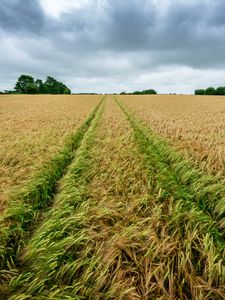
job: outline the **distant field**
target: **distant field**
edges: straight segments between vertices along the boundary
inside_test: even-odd
[[[159,95],[157,96],[122,96],[120,97],[138,116],[142,118],[147,125],[154,131],[160,135],[168,139],[177,149],[182,151],[187,157],[198,163],[202,163],[208,170],[214,173],[221,172],[225,175],[225,97],[207,96],[178,96]]]
[[[6,197],[6,191],[11,188],[19,184],[31,176],[61,148],[66,138],[70,136],[84,120],[84,119],[96,105],[99,101],[101,97],[97,96],[38,96],[30,96],[26,95],[16,96],[1,95],[0,98],[0,187],[0,204]]]
[[[77,300],[83,299],[110,300],[114,299],[127,300],[171,299],[216,300],[225,299],[225,206],[224,165],[223,148],[217,153],[224,142],[224,98],[216,98],[181,96],[112,96],[102,97],[86,96],[82,97],[74,96],[0,97],[3,125],[2,136],[2,159],[5,172],[2,176],[3,190],[12,188],[17,185],[18,189],[10,196],[0,216],[0,299],[17,300],[60,300],[64,299]],[[221,171],[220,177],[213,175],[216,171]]]

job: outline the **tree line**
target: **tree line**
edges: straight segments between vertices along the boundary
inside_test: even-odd
[[[28,94],[71,94],[71,90],[63,83],[58,81],[54,78],[50,76],[48,76],[44,82],[40,79],[35,80],[32,76],[28,75],[21,75],[16,82],[14,90],[10,91],[5,91],[5,93]]]
[[[157,94],[157,92],[153,89],[148,89],[147,90],[139,91],[135,91],[130,93],[124,92],[126,91],[119,93],[122,95],[146,95],[153,94]]]
[[[212,87],[210,87],[206,89],[199,89],[195,90],[195,95],[225,95],[225,87],[220,87],[216,88]]]

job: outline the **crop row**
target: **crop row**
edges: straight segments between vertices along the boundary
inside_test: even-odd
[[[160,219],[161,225],[158,229],[159,233],[158,237],[161,239],[161,231],[167,231],[168,237],[168,242],[171,238],[176,244],[176,251],[169,254],[167,258],[167,263],[164,267],[161,280],[162,286],[167,287],[169,292],[171,283],[176,277],[176,282],[173,283],[172,293],[169,297],[204,299],[219,299],[225,297],[224,285],[225,281],[224,250],[225,243],[224,236],[224,217],[225,189],[223,185],[217,182],[215,178],[209,176],[205,176],[201,171],[194,168],[189,161],[184,160],[182,156],[169,147],[167,143],[148,129],[141,121],[137,119],[123,103],[117,100],[117,102],[126,115],[134,131],[135,139],[139,147],[140,151],[144,156],[152,195],[156,195],[157,203],[156,207],[160,210]]]
[[[57,188],[59,179],[63,176],[68,166],[76,155],[85,135],[96,118],[99,110],[102,105],[102,100],[88,117],[82,125],[70,138],[64,147],[49,163],[44,166],[40,172],[25,185],[23,189],[19,190],[14,196],[8,208],[1,219],[0,242],[0,256],[1,260],[0,265],[1,269],[0,273],[1,277],[2,289],[4,292],[5,287],[4,283],[17,274],[18,270],[17,270],[21,263],[19,257],[20,252],[24,245],[24,244],[43,217],[43,212],[53,203],[53,199]]]
[[[98,103],[102,96],[83,96],[73,95],[69,96],[59,95],[7,95],[1,97],[0,106],[0,121],[1,125],[0,130],[0,214],[6,208],[8,201],[11,197],[11,190],[23,186],[26,181],[36,173],[40,171],[42,165],[51,160],[63,147],[74,133],[82,124],[87,117]]]
[[[80,261],[74,252],[85,244],[87,237],[85,233],[81,228],[86,219],[85,213],[86,209],[86,201],[88,200],[87,191],[87,185],[93,175],[92,165],[93,161],[89,153],[90,148],[93,144],[93,137],[102,112],[103,106],[101,106],[91,124],[83,139],[74,159],[70,165],[65,176],[61,179],[59,190],[55,198],[54,205],[46,215],[42,224],[35,233],[28,243],[23,256],[23,271],[20,275],[13,278],[10,283],[10,289],[18,291],[11,299],[29,299],[33,296],[33,299],[46,299],[46,292],[49,293],[48,298],[54,298],[58,293],[56,288],[62,285],[69,286],[76,274],[85,267],[85,261]],[[16,294],[22,289],[22,293]],[[60,295],[58,299],[62,299]]]
[[[203,168],[206,172],[214,174],[219,172],[225,180],[225,114],[225,100],[221,97],[208,97],[176,95],[159,95],[157,96],[121,96],[121,100],[137,115],[144,121],[146,125],[159,135],[163,137],[187,158],[193,162],[197,167]]]

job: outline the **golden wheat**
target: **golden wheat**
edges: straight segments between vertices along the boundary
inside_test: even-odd
[[[225,97],[189,96],[158,95],[156,96],[120,96],[121,100],[144,120],[145,123],[154,131],[163,137],[168,138],[177,149],[182,151],[187,157],[192,158],[195,162],[199,163],[211,172],[215,173],[220,172],[225,174]]]
[[[78,126],[82,123],[84,119],[96,105],[100,101],[101,96],[62,96],[54,95],[46,96],[34,95],[30,96],[26,95],[14,95],[10,96],[1,96],[0,101],[0,121],[1,125],[0,134],[0,203],[3,203],[8,197],[8,191],[12,188],[22,183],[34,173],[60,149],[69,135],[76,130]]]
[[[45,179],[41,190],[38,180],[34,191],[39,193],[34,202],[32,189],[25,201],[17,202],[5,217],[0,232],[0,254],[4,268],[0,272],[1,278],[0,295],[11,300],[31,299],[119,299],[123,300],[142,299],[199,299],[216,300],[225,299],[225,278],[224,201],[225,189],[219,178],[209,175],[195,167],[155,132],[167,137],[176,145],[180,142],[184,147],[183,133],[188,124],[201,143],[203,137],[195,131],[201,114],[199,110],[205,111],[202,121],[203,132],[213,110],[208,104],[209,100],[200,97],[200,102],[189,107],[193,100],[189,97],[184,97],[180,104],[177,97],[168,97],[167,109],[163,96],[149,97],[114,97],[101,101],[89,118],[72,159],[68,161],[60,175],[53,182]],[[219,115],[224,118],[221,105],[217,107]],[[48,195],[49,185],[54,188],[50,199]],[[179,137],[172,125],[178,126]],[[60,156],[56,161],[60,163],[64,156]],[[143,117],[148,127],[137,116]],[[191,158],[199,160],[197,154]],[[207,159],[207,167],[212,167]],[[193,150],[188,149],[189,157]],[[139,114],[132,114],[133,109]],[[132,108],[130,111],[125,102]],[[139,101],[140,107],[134,102]],[[208,138],[213,137],[212,131]]]

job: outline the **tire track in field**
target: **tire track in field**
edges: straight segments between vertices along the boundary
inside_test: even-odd
[[[104,108],[103,104],[98,111],[83,139],[74,159],[68,168],[66,175],[61,180],[59,190],[55,198],[54,205],[51,210],[47,213],[45,219],[28,243],[23,255],[23,268],[20,273],[12,279],[9,285],[9,291],[10,299],[48,299],[52,297],[53,300],[61,286],[65,286],[67,281],[69,286],[70,278],[76,272],[78,272],[76,264],[80,262],[77,256],[75,250],[81,248],[86,242],[87,238],[81,224],[85,221],[85,208],[89,198],[88,193],[88,185],[96,170],[93,167],[93,159],[90,154],[90,150],[94,144],[94,140],[95,132]],[[45,293],[49,293],[48,297]]]
[[[91,159],[87,165],[89,172],[81,173],[79,178],[88,177],[90,181],[85,187],[86,191],[82,194],[82,199],[86,199],[73,209],[64,221],[62,227],[55,225],[48,229],[47,221],[44,225],[45,230],[41,229],[30,243],[25,258],[30,268],[20,279],[21,290],[13,295],[9,300],[15,300],[27,297],[33,299],[128,299],[132,296],[140,298],[137,290],[138,278],[144,278],[144,270],[135,276],[137,269],[136,262],[129,263],[129,251],[133,252],[134,258],[144,249],[143,245],[148,235],[147,227],[148,219],[142,216],[144,209],[148,210],[148,196],[147,179],[141,164],[140,158],[135,151],[135,145],[132,141],[132,130],[120,111],[113,101],[109,101],[93,142],[94,147],[90,148],[89,155]],[[60,238],[55,246],[53,238],[57,233],[60,237],[62,229],[69,227],[64,239]],[[65,185],[56,203],[63,203],[65,199],[64,195],[66,186]],[[18,278],[11,282],[12,286],[18,285]],[[64,215],[61,204],[58,212]],[[48,251],[41,248],[47,244]],[[140,237],[140,227],[143,231]],[[61,215],[59,220],[61,224]],[[32,278],[29,277],[32,272]]]
[[[219,183],[215,183],[212,177],[204,176],[201,171],[194,169],[188,161],[184,161],[181,156],[171,149],[165,142],[155,135],[135,117],[125,105],[116,99],[116,101],[126,116],[134,131],[135,139],[139,147],[140,151],[144,156],[151,188],[151,193],[156,196],[158,204],[162,207],[161,215],[160,219],[164,222],[171,237],[180,244],[179,249],[173,256],[169,255],[170,261],[167,265],[171,265],[167,274],[172,273],[174,278],[162,278],[162,284],[170,288],[172,292],[176,290],[176,286],[175,281],[183,280],[183,283],[177,286],[180,290],[180,294],[172,294],[172,300],[174,296],[184,299],[225,299],[225,262],[224,217],[224,187]],[[161,226],[157,230],[162,231]]]
[[[146,251],[146,247],[150,241],[149,236],[150,225],[149,214],[151,208],[150,204],[152,200],[148,191],[148,183],[146,173],[144,169],[142,158],[138,153],[137,148],[133,140],[131,127],[111,98],[108,104],[102,123],[97,136],[96,146],[93,150],[93,156],[96,157],[96,162],[98,166],[98,171],[92,182],[90,191],[91,199],[88,209],[85,227],[90,240],[86,247],[89,249],[89,255],[92,255],[92,259],[89,263],[84,271],[77,280],[80,286],[79,297],[86,299],[145,299],[145,293],[147,293],[145,272],[144,268],[145,262],[141,259]],[[82,259],[86,260],[88,253],[81,251]]]
[[[104,99],[103,98],[93,111],[87,118],[81,126],[70,138],[62,150],[47,164],[43,168],[39,173],[26,184],[22,190],[17,191],[10,203],[8,208],[5,212],[0,221],[1,226],[0,231],[0,293],[5,290],[5,282],[8,282],[12,277],[17,275],[17,268],[20,263],[17,259],[20,251],[24,246],[25,241],[28,239],[34,229],[35,222],[38,223],[42,212],[51,205],[56,191],[58,182],[65,172],[68,166],[76,155],[77,152],[85,136],[96,117],[103,104]]]
[[[147,162],[154,163],[152,171],[156,174],[161,172],[162,176],[162,190],[164,189],[166,194],[167,193],[173,194],[175,199],[184,199],[188,204],[192,203],[198,209],[211,217],[217,230],[215,228],[212,233],[215,237],[217,239],[222,241],[225,233],[225,186],[219,182],[216,178],[205,174],[201,171],[193,167],[189,161],[183,159],[183,157],[175,151],[162,139],[153,133],[135,117],[131,111],[122,103],[117,101],[117,102],[126,115],[132,127],[133,127],[135,136],[141,151],[145,154]]]

